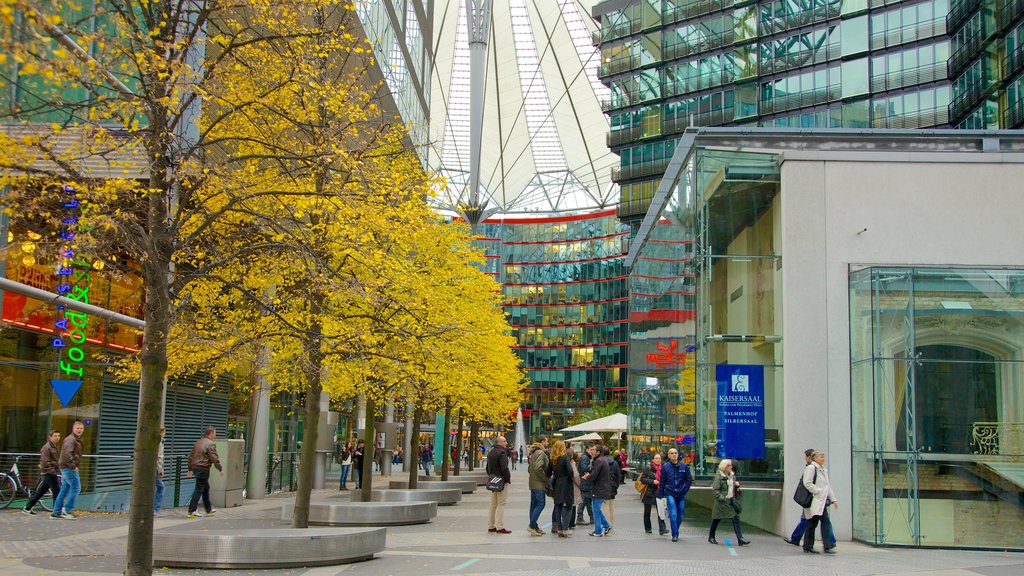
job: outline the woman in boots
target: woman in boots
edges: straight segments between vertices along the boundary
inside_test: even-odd
[[[662,465],[662,459],[661,454],[656,453],[653,457],[651,463],[642,475],[640,479],[641,483],[647,486],[645,491],[641,500],[644,505],[644,528],[646,534],[652,534],[651,513],[653,509],[657,517],[659,529],[659,535],[666,535],[668,532],[664,519],[657,513],[656,499]]]
[[[722,519],[731,519],[736,536],[738,546],[751,544],[743,538],[740,526],[737,497],[740,484],[735,478],[732,460],[724,459],[719,462],[718,471],[712,485],[712,492],[715,499],[712,511],[712,520],[708,539],[709,543],[718,544],[715,536],[718,525]]]
[[[552,487],[552,495],[555,505],[552,517],[551,533],[563,537],[569,536],[570,523],[570,515],[574,502],[574,487],[572,470],[573,466],[570,455],[566,451],[566,447],[563,441],[555,441],[550,456],[553,476]]]

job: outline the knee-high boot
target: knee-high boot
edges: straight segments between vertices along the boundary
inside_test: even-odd
[[[749,541],[744,539],[741,530],[740,521],[739,516],[734,516],[732,519],[734,529],[737,540],[737,544],[740,546],[749,545],[750,543]]]

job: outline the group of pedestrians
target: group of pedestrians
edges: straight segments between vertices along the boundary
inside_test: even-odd
[[[341,472],[339,480],[339,490],[348,490],[347,486],[350,474],[355,484],[355,489],[361,489],[362,470],[365,450],[365,444],[363,440],[359,440],[355,442],[349,441],[343,446],[337,459],[341,467]]]

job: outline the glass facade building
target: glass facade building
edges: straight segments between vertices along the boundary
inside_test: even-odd
[[[795,0],[607,0],[592,9],[601,26],[593,38],[601,51],[600,76],[611,92],[602,107],[611,120],[607,144],[621,159],[611,178],[620,184],[619,217],[633,221],[643,216],[683,130],[689,126],[751,126],[817,128],[927,128],[931,127],[1016,128],[1023,122],[1021,41],[1024,33],[1021,0]]]
[[[529,386],[524,392],[523,414],[530,436],[554,433],[567,426],[578,411],[612,402],[625,406],[629,316],[628,277],[623,263],[629,244],[629,232],[612,210],[586,214],[540,218],[507,218],[486,220],[478,226],[476,243],[486,250],[486,271],[502,284],[505,310],[518,342],[517,348]]]
[[[741,133],[711,129],[683,136],[683,165],[673,170],[638,230],[626,259],[630,267],[629,441],[632,460],[645,464],[652,454],[676,445],[697,476],[710,477],[723,457],[734,458],[748,489],[743,520],[779,533],[791,529],[789,489],[803,469],[803,449],[826,449],[837,499],[852,503],[836,531],[872,544],[1024,549],[1020,526],[1024,518],[1024,280],[1015,244],[1001,249],[1013,232],[981,225],[967,236],[950,236],[945,226],[951,214],[965,222],[989,222],[1020,199],[995,200],[1024,173],[1019,157],[1024,141],[1017,132],[822,131],[811,138],[797,129],[767,129]],[[977,201],[964,207],[961,194],[970,186]],[[737,411],[737,394],[754,396]],[[914,159],[902,157],[909,150],[929,150]],[[996,181],[978,185],[979,174],[991,174]],[[697,504],[711,504],[701,493],[690,494]],[[979,260],[1007,265],[973,266]]]

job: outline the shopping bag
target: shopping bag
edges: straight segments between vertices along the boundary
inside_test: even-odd
[[[669,516],[667,506],[667,502],[666,498],[656,498],[656,502],[658,515],[662,520],[669,520]]]

